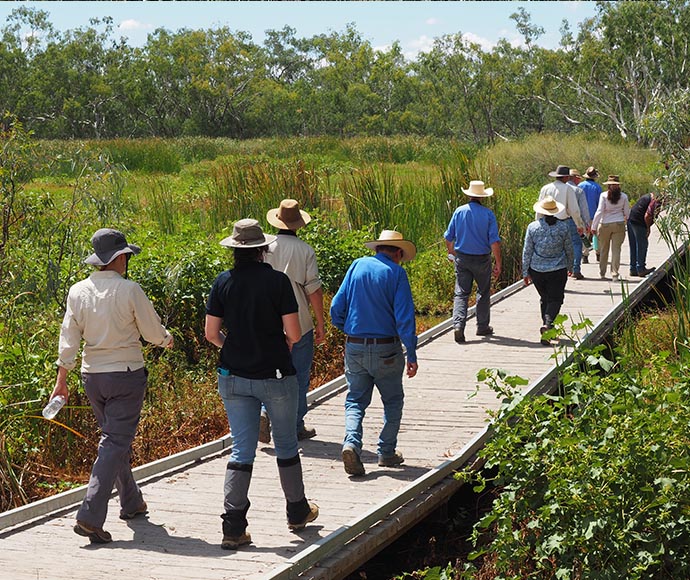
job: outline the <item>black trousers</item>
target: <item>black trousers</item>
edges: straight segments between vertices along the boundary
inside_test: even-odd
[[[567,269],[565,268],[554,271],[546,272],[539,272],[530,268],[528,272],[531,278],[535,288],[539,294],[540,298],[541,315],[543,324],[548,327],[552,326],[555,319],[559,312],[564,300],[564,292],[567,281]]]

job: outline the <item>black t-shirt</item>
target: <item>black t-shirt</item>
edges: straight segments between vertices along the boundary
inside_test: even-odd
[[[651,201],[651,194],[647,194],[640,197],[630,210],[629,217],[629,221],[641,225],[646,225],[644,217],[649,205]]]
[[[226,332],[226,339],[220,353],[220,366],[241,377],[256,379],[278,378],[284,376],[296,374],[283,330],[282,315],[298,312],[298,305],[289,279],[284,273],[273,270],[270,265],[259,262],[253,262],[236,267],[219,275],[214,282],[207,302],[206,314],[223,319]]]

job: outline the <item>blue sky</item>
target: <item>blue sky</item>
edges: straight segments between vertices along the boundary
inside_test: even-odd
[[[126,36],[133,46],[145,45],[147,34],[160,27],[173,31],[183,28],[198,29],[228,26],[232,31],[248,31],[256,43],[262,43],[266,29],[282,29],[286,24],[296,29],[298,37],[310,37],[317,34],[344,31],[347,23],[353,23],[361,35],[376,48],[385,48],[397,40],[408,57],[413,58],[418,52],[429,49],[434,39],[445,34],[462,33],[488,50],[502,37],[518,45],[521,39],[510,16],[521,5],[531,14],[533,23],[543,27],[546,31],[537,44],[551,49],[559,45],[561,21],[567,19],[575,33],[579,22],[596,14],[595,1],[495,1],[491,2],[457,1],[350,1],[328,2],[292,1],[160,2],[133,1],[67,2],[4,2],[0,4],[0,26],[4,26],[7,17],[14,8],[22,4],[32,6],[48,12],[50,21],[57,30],[65,30],[88,26],[89,18],[112,16],[118,36]]]

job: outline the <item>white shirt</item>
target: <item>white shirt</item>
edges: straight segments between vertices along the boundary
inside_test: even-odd
[[[561,203],[565,206],[564,210],[555,215],[556,219],[564,220],[568,218],[572,218],[579,229],[584,229],[584,224],[580,214],[580,210],[576,194],[574,187],[559,180],[555,181],[542,187],[539,196],[539,201],[550,195],[555,200]],[[537,215],[536,220],[543,216]]]
[[[614,204],[607,199],[608,191],[603,191],[600,195],[597,209],[593,218],[591,227],[595,232],[600,224],[627,222],[630,211],[630,207],[628,198],[626,194],[622,192],[618,203]]]
[[[166,347],[171,341],[173,336],[162,326],[160,318],[139,284],[124,278],[116,271],[95,271],[88,278],[73,285],[69,290],[65,313],[60,333],[57,365],[70,370],[76,366],[76,359],[82,339],[84,343],[81,367],[82,372],[94,373],[136,370],[144,366],[140,337],[155,345]]]
[[[311,246],[294,235],[286,234],[278,234],[276,241],[269,245],[269,252],[264,256],[264,261],[269,264],[275,269],[286,274],[291,281],[298,304],[298,313],[302,336],[314,328],[313,322],[309,308],[308,296],[318,290],[322,285],[319,276],[315,253]]]

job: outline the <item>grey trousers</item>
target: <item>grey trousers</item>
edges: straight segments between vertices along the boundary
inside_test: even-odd
[[[473,281],[477,283],[476,302],[476,323],[478,329],[486,329],[490,323],[490,298],[492,266],[491,254],[481,255],[472,255],[456,253],[455,264],[456,277],[455,284],[453,315],[453,327],[460,330],[464,330],[467,318],[468,302],[473,286]]]
[[[99,373],[81,373],[86,393],[102,433],[99,444],[97,457],[93,465],[85,498],[76,516],[78,520],[97,528],[102,528],[106,518],[108,503],[113,487],[117,488],[122,512],[132,512],[141,506],[143,499],[141,492],[133,477],[130,464],[130,451],[139,421],[147,383],[147,372],[143,367],[134,371]]]

